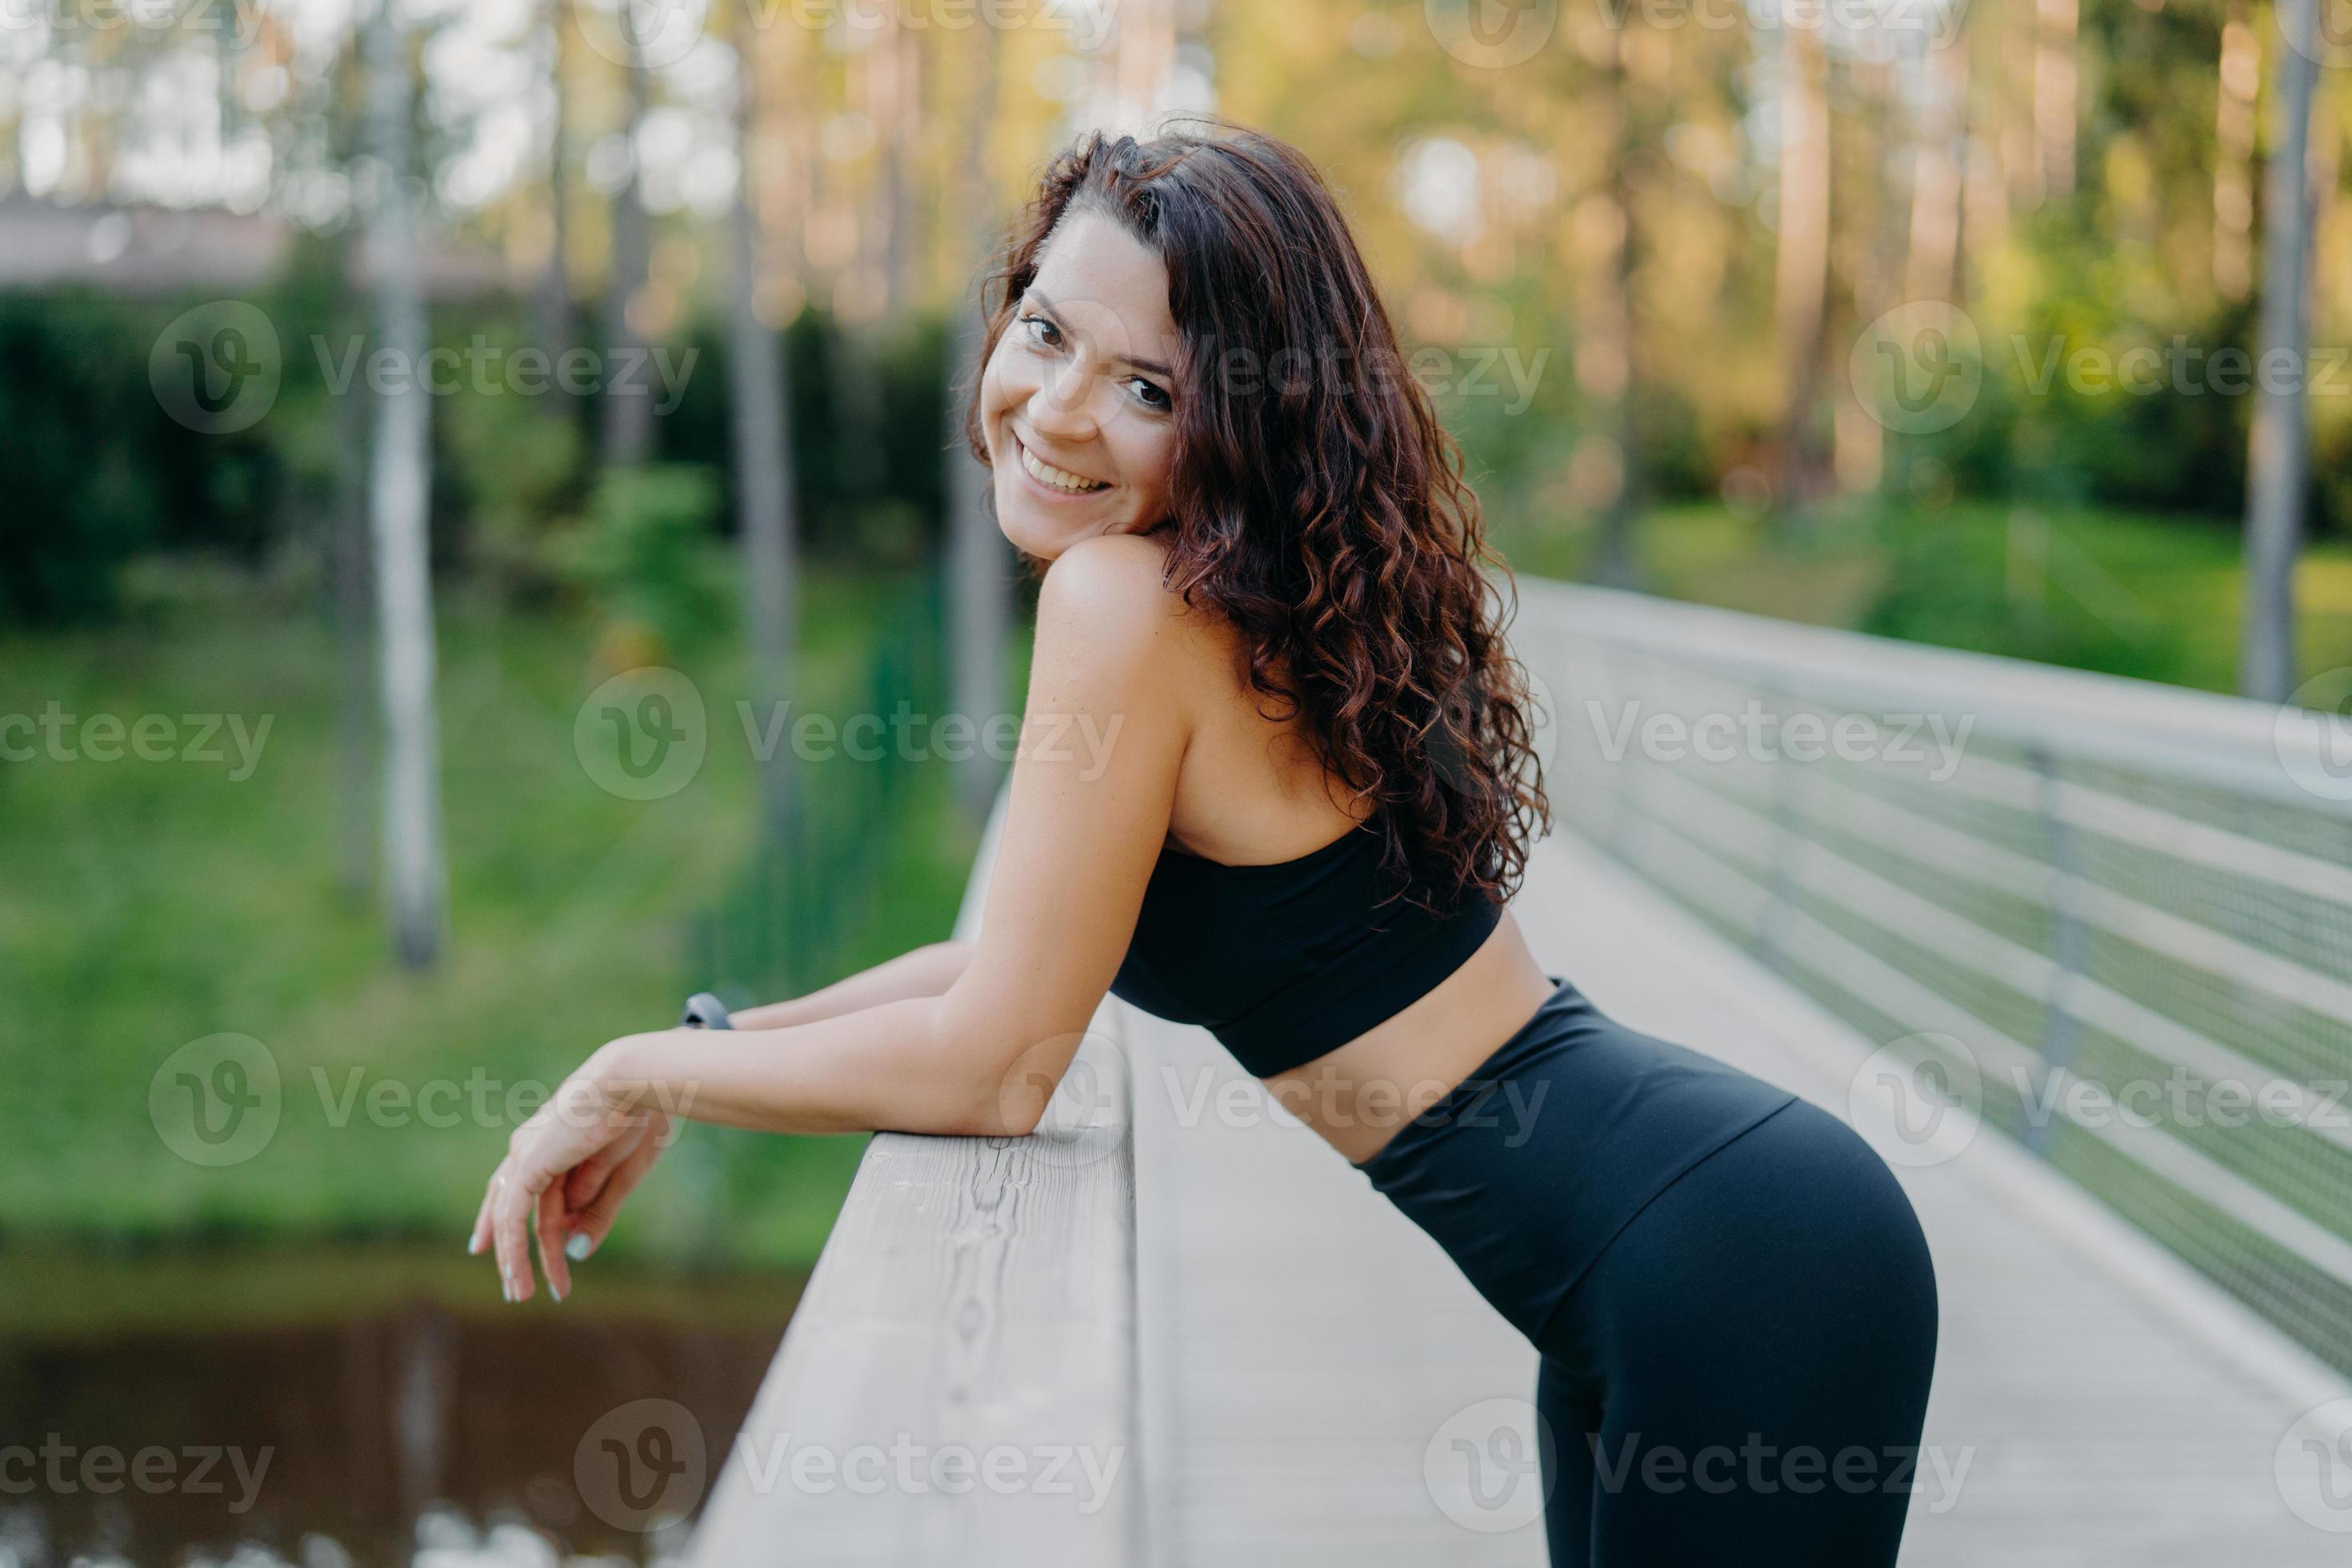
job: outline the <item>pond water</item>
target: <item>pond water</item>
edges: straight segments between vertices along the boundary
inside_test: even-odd
[[[766,1370],[801,1290],[799,1277],[688,1277],[578,1265],[571,1300],[505,1306],[488,1268],[425,1251],[327,1249],[128,1261],[0,1254],[0,1568],[191,1568],[207,1563],[244,1568],[405,1568],[656,1563],[676,1554]]]

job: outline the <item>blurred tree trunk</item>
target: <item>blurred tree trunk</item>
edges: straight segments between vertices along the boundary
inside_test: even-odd
[[[1593,577],[1605,586],[1638,587],[1641,576],[1634,537],[1639,513],[1636,416],[1634,409],[1637,326],[1634,300],[1634,203],[1628,170],[1633,150],[1622,27],[1602,28],[1607,55],[1599,81],[1608,142],[1608,197],[1615,216],[1615,237],[1600,272],[1588,322],[1589,338],[1577,355],[1578,378],[1584,390],[1603,402],[1610,439],[1616,450],[1614,491],[1602,508]]]
[[[2275,123],[2266,172],[2263,236],[2263,267],[2246,515],[2246,597],[2240,685],[2244,695],[2270,701],[2284,701],[2296,684],[2293,584],[2308,473],[2309,440],[2306,406],[2307,302],[2313,205],[2309,169],[2310,125],[2317,77],[2317,0],[2277,0],[2278,22],[2290,46],[2279,50],[2274,99]],[[2278,362],[2293,367],[2289,375],[2264,373],[2262,367]]]
[[[1925,100],[1919,108],[1903,298],[1959,303],[1958,260],[1963,208],[1963,170],[1969,65],[1966,43],[1956,36],[1940,48],[1929,46]]]
[[[373,734],[375,721],[374,668],[371,647],[369,550],[369,431],[375,412],[366,377],[355,375],[335,406],[337,455],[331,556],[338,676],[337,722],[337,884],[343,900],[355,908],[365,906],[373,890],[377,841]],[[345,277],[358,276],[357,226],[352,227]]]
[[[2213,177],[2213,239],[2210,267],[2215,285],[2226,300],[2244,300],[2252,290],[2253,169],[2256,146],[2256,115],[2261,73],[2261,47],[2258,34],[2244,17],[2244,0],[2234,0],[2221,31],[2218,77],[2215,157]]]
[[[649,219],[643,203],[637,140],[648,108],[648,74],[639,45],[639,26],[625,16],[618,31],[629,47],[630,63],[625,71],[627,93],[626,128],[628,156],[626,177],[613,197],[601,448],[604,462],[610,467],[631,467],[646,461],[653,444],[652,378],[642,359],[646,346],[632,312],[648,274]],[[638,0],[616,0],[624,8]]]
[[[1778,481],[1774,488],[1774,510],[1783,518],[1810,505],[1821,492],[1821,458],[1812,421],[1822,353],[1830,237],[1831,154],[1825,57],[1817,26],[1782,29],[1783,75],[1780,89],[1780,150],[1775,293],[1783,403],[1778,442]]]
[[[568,153],[569,93],[566,80],[564,39],[570,20],[570,0],[548,0],[544,7],[548,79],[552,95],[548,183],[549,252],[536,302],[541,344],[551,363],[559,364],[572,342],[572,304],[567,267],[569,239]],[[562,406],[551,397],[550,407]]]
[[[958,763],[957,795],[972,824],[983,825],[998,789],[1001,768],[978,742],[990,719],[1004,706],[1004,654],[1011,620],[1012,553],[993,515],[992,471],[972,456],[965,441],[962,416],[981,374],[977,360],[984,344],[982,272],[992,259],[989,244],[996,218],[987,174],[987,132],[995,117],[999,53],[996,29],[984,29],[972,105],[950,213],[964,243],[957,247],[965,280],[950,340],[950,395],[944,423],[948,511],[947,607],[950,712],[968,717],[976,728],[969,756]]]
[[[2036,0],[2039,26],[2033,69],[2033,135],[2038,156],[2039,197],[2042,200],[2071,197],[2075,184],[2077,158],[2079,0]]]
[[[730,363],[740,542],[744,557],[751,667],[749,689],[760,734],[767,736],[778,706],[791,691],[797,635],[797,568],[791,449],[788,370],[776,336],[761,319],[756,162],[760,142],[756,30],[740,16],[733,38],[739,54],[737,121],[739,183],[730,225]],[[754,757],[761,782],[763,835],[771,844],[782,843],[790,795],[792,752],[778,731],[778,742],[765,757]]]
[[[412,93],[406,37],[393,12],[397,0],[379,0],[367,34],[370,121],[379,178],[370,215],[370,265],[382,347],[410,372],[377,400],[370,493],[385,738],[383,786],[385,882],[395,951],[403,964],[421,969],[436,963],[443,940],[446,899],[435,704],[436,657],[429,560],[430,410],[420,374],[427,342],[412,179]]]

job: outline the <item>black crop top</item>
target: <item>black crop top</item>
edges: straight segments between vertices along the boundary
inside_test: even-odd
[[[1147,886],[1130,945],[1110,989],[1112,994],[1154,1016],[1177,1023],[1205,1026],[1247,1071],[1260,1079],[1294,1068],[1351,1040],[1424,995],[1467,961],[1500,921],[1501,906],[1475,889],[1452,916],[1434,916],[1401,897],[1374,910],[1386,889],[1379,867],[1378,811],[1338,839],[1303,857],[1272,864],[1227,865],[1164,847]]]

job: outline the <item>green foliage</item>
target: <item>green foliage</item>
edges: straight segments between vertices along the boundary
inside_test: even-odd
[[[748,858],[755,817],[751,770],[731,706],[743,689],[739,629],[728,616],[669,651],[709,710],[709,752],[689,785],[661,801],[623,800],[596,786],[574,752],[574,716],[595,683],[593,624],[574,616],[505,616],[486,593],[444,595],[439,640],[452,941],[443,965],[422,976],[394,968],[373,900],[347,901],[337,886],[336,679],[332,637],[317,616],[282,611],[234,581],[154,624],[0,639],[0,712],[139,715],[232,712],[270,730],[248,777],[202,761],[0,760],[0,1235],[13,1241],[415,1236],[454,1257],[508,1132],[497,1112],[509,1087],[551,1086],[607,1038],[670,1023],[688,983],[707,984],[685,940]],[[614,1235],[614,1252],[807,1265],[831,1225],[862,1144],[857,1138],[780,1138],[697,1129],[662,1163]],[[940,769],[916,763],[846,879],[872,892],[833,903],[821,984],[948,933],[974,847]],[[149,1079],[180,1045],[225,1030],[258,1039],[279,1064],[283,1112],[266,1149],[244,1163],[195,1173],[159,1139],[149,1111]],[[821,572],[810,584],[802,700],[837,715],[872,705],[873,631],[898,598],[898,584]],[[846,761],[805,768],[800,781],[824,823],[846,821],[843,797],[871,785],[871,768]],[[425,1084],[492,1084],[487,1122],[467,1090],[428,1121]],[[364,1097],[386,1083],[404,1087],[389,1119],[371,1115]]]
[[[610,616],[648,626],[671,646],[689,639],[720,617],[724,600],[724,564],[713,561],[709,543],[719,500],[719,483],[711,470],[698,465],[669,463],[604,470],[594,483],[584,519],[575,529],[551,541],[546,554],[559,575],[588,593]]]
[[[282,466],[265,437],[254,432],[201,436],[167,417],[149,384],[149,350],[179,307],[125,304],[78,289],[45,294],[0,294],[0,405],[10,521],[0,529],[0,625],[69,623],[100,618],[117,608],[122,564],[142,550],[177,546],[212,547],[256,559],[276,523]]]

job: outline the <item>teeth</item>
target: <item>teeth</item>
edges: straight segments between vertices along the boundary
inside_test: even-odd
[[[1035,458],[1024,443],[1020,447],[1020,458],[1025,471],[1044,483],[1071,493],[1083,493],[1108,487],[1097,481],[1089,480],[1046,464]]]

